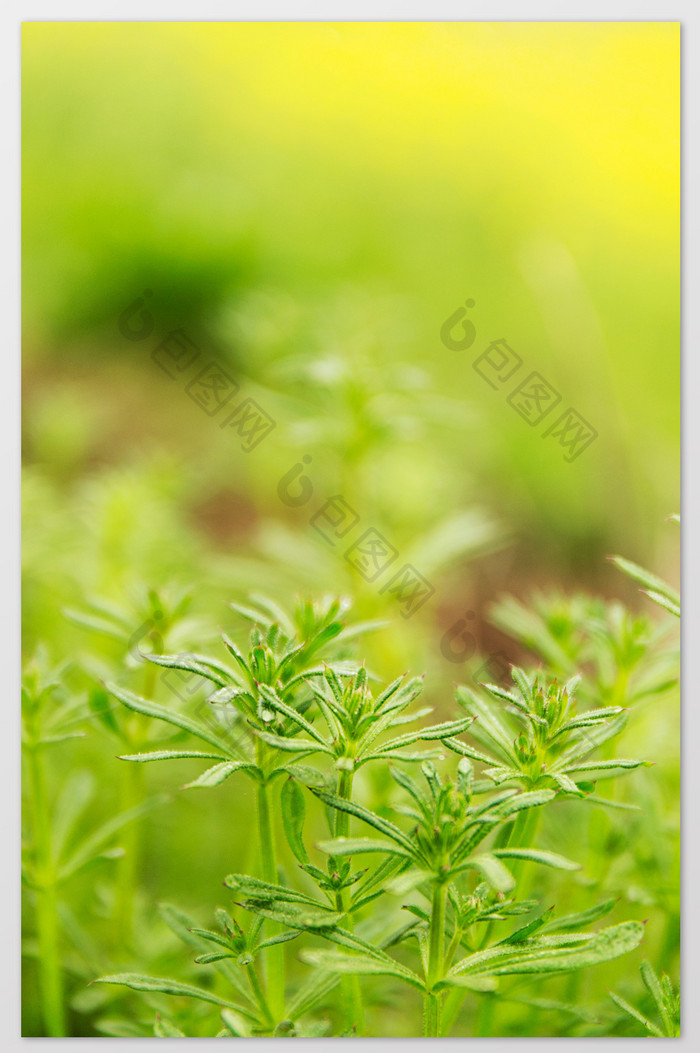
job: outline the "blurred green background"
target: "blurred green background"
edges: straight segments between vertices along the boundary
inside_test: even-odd
[[[494,649],[523,657],[487,620],[487,606],[504,590],[526,599],[534,588],[592,592],[640,604],[635,588],[604,560],[617,551],[678,583],[678,532],[663,520],[679,508],[679,26],[671,23],[25,23],[23,26],[23,253],[24,651],[44,640],[53,661],[72,656],[84,675],[120,667],[124,648],[91,639],[62,613],[99,596],[122,606],[139,626],[139,588],[192,587],[195,613],[214,640],[217,624],[235,624],[223,602],[258,589],[288,606],[297,594],[352,593],[358,616],[387,617],[388,626],[367,643],[368,658],[380,676],[428,669],[430,703],[449,712],[452,680],[469,678]],[[144,895],[205,903],[231,861],[216,840],[217,816],[210,803],[179,794],[176,808],[151,821]],[[430,581],[436,593],[411,619],[404,619],[380,582],[367,584],[308,524],[311,515],[338,493],[358,512],[361,530],[375,526]],[[505,402],[513,383],[496,392],[472,368],[475,357],[503,338],[525,362],[518,379],[537,369],[599,431],[596,441],[573,462]],[[215,358],[241,388],[237,397],[256,399],[277,425],[250,453],[222,423],[229,409],[210,417],[184,390],[194,371],[168,378],[151,357],[155,346],[173,329],[182,329],[200,350],[200,366]],[[465,351],[450,351],[439,338],[443,322],[468,299],[476,338]],[[460,663],[446,661],[439,646],[445,632],[469,610],[476,651]],[[154,328],[144,340],[125,340],[118,318],[147,288]],[[280,500],[278,483],[304,456],[314,495],[296,508]],[[75,746],[74,764],[113,764],[110,750],[91,742]],[[665,719],[669,744],[668,803],[673,821],[678,725]],[[183,849],[195,874],[184,879],[172,859]],[[177,834],[183,823],[197,835],[182,849]],[[659,741],[659,725],[650,718],[643,741]],[[117,783],[105,787],[104,808],[118,800]],[[171,779],[149,771],[154,791]]]

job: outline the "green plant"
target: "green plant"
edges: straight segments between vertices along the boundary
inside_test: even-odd
[[[365,1033],[360,976],[382,975],[422,995],[425,1035],[449,1035],[469,991],[484,999],[497,989],[500,977],[569,973],[614,958],[639,945],[644,926],[631,920],[593,934],[575,930],[606,915],[616,903],[611,899],[577,914],[554,918],[519,891],[525,864],[573,872],[580,864],[535,845],[535,814],[557,800],[585,798],[596,803],[590,777],[613,776],[640,766],[644,761],[590,759],[597,747],[620,732],[626,718],[620,706],[577,711],[574,696],[578,678],[562,685],[514,668],[514,692],[488,684],[484,695],[457,689],[464,716],[429,726],[420,723],[431,709],[408,710],[423,688],[423,679],[399,677],[382,690],[373,688],[373,677],[338,646],[369,626],[344,628],[339,603],[299,604],[293,620],[267,600],[261,606],[235,609],[254,623],[247,653],[222,634],[233,667],[201,654],[146,656],[152,664],[193,674],[212,684],[209,721],[140,697],[113,683],[108,690],[128,708],[176,729],[152,751],[124,756],[133,763],[191,758],[215,761],[189,787],[214,787],[239,771],[254,782],[257,804],[258,874],[232,872],[223,882],[252,921],[245,925],[226,909],[217,910],[218,931],[193,925],[177,933],[198,950],[196,963],[223,970],[232,989],[228,997],[204,986],[137,973],[103,975],[102,982],[130,987],[151,996],[180,995],[220,1009],[223,1035],[323,1033],[326,1024],[316,1014],[339,982],[343,993],[342,1034]],[[356,796],[355,775],[371,762],[377,770],[388,770],[408,799],[368,809]],[[318,866],[309,855],[307,800],[321,804],[328,832],[314,842],[327,861]],[[285,946],[303,937],[300,959],[313,969],[307,981],[291,987],[285,976]],[[279,808],[287,844],[303,875],[299,884],[290,883],[280,859],[277,817]],[[528,912],[535,916],[494,942],[492,929]],[[436,766],[446,751],[460,755],[455,776],[443,777]],[[157,1034],[174,1033],[180,1026],[161,1017],[154,1026]],[[421,765],[425,789],[404,770],[403,765]],[[410,921],[395,918],[393,904],[405,898]],[[418,950],[418,971],[404,960],[415,940]],[[197,738],[207,749],[181,747],[183,734]],[[353,859],[365,855],[377,865],[356,870]],[[358,836],[350,822],[363,823],[375,836]],[[318,939],[336,945],[332,951],[312,946]],[[321,770],[306,763],[312,756],[324,762]],[[329,662],[319,663],[320,654],[328,649]]]
[[[82,735],[90,714],[84,695],[70,690],[66,683],[70,669],[66,663],[51,669],[46,653],[40,649],[27,667],[21,690],[22,724],[22,757],[27,794],[23,815],[22,882],[33,898],[35,942],[26,939],[22,951],[35,958],[38,969],[45,1029],[52,1038],[66,1035],[65,972],[65,919],[60,910],[66,886],[95,864],[121,858],[126,850],[116,841],[119,835],[156,802],[143,800],[96,825],[85,823],[85,814],[97,793],[95,781],[87,770],[73,769],[60,780],[54,779],[46,754]]]
[[[457,1002],[453,1000],[449,1021],[442,1022],[443,994],[452,987],[482,991],[495,989],[497,977],[510,974],[554,973],[579,968],[615,957],[638,945],[643,929],[638,923],[625,923],[592,937],[581,933],[553,938],[532,936],[548,922],[542,914],[490,948],[477,950],[472,940],[473,926],[482,921],[502,920],[512,914],[529,911],[534,905],[515,901],[499,902],[517,883],[503,859],[526,860],[561,869],[576,869],[577,865],[559,855],[529,847],[493,848],[490,852],[476,851],[487,836],[522,813],[547,803],[556,795],[550,790],[521,793],[511,789],[472,803],[474,785],[471,765],[465,757],[460,761],[456,780],[443,783],[432,763],[422,764],[428,793],[403,773],[395,773],[396,780],[407,791],[413,803],[400,809],[415,822],[409,834],[368,809],[317,790],[313,792],[327,804],[355,816],[384,835],[382,839],[337,839],[318,845],[333,856],[376,852],[401,860],[399,877],[382,876],[382,891],[401,896],[417,888],[429,903],[429,909],[413,906],[409,908],[419,920],[394,934],[392,945],[414,936],[419,946],[422,976],[368,944],[349,939],[344,930],[321,931],[321,935],[356,952],[307,952],[304,959],[317,966],[343,972],[394,976],[424,993],[424,1035],[438,1036],[449,1032]],[[458,883],[473,870],[487,880],[467,895]],[[460,949],[470,952],[455,962]]]
[[[627,721],[622,707],[614,706],[577,712],[574,694],[582,678],[578,675],[562,686],[555,680],[549,684],[541,673],[530,677],[523,669],[513,666],[511,674],[516,688],[512,691],[493,685],[482,685],[492,698],[501,701],[500,711],[474,691],[462,686],[457,688],[457,701],[475,720],[471,735],[494,753],[488,754],[459,742],[448,740],[446,744],[456,751],[488,765],[483,773],[497,785],[515,782],[529,789],[550,786],[578,797],[589,796],[594,788],[592,781],[633,770],[647,762],[634,759],[592,759],[591,755],[605,742],[620,734]],[[603,798],[595,797],[596,803],[607,803]]]
[[[659,979],[649,961],[644,961],[640,967],[641,977],[659,1015],[660,1027],[617,994],[610,992],[610,996],[617,1006],[643,1026],[649,1035],[660,1038],[667,1037],[671,1038],[680,1036],[680,994],[674,987],[669,977],[664,972]]]

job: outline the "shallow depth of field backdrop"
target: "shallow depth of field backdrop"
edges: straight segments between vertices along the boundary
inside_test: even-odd
[[[24,516],[23,651],[28,662],[42,645],[49,665],[72,659],[68,682],[77,698],[100,680],[127,676],[126,646],[65,616],[98,599],[122,608],[135,633],[144,620],[144,590],[192,589],[193,640],[216,653],[218,625],[239,636],[244,625],[225,604],[257,590],[289,609],[297,595],[348,594],[357,618],[385,618],[386,626],[362,640],[362,653],[379,677],[427,671],[427,700],[440,716],[451,714],[453,681],[469,681],[491,654],[537,664],[489,621],[491,605],[506,592],[528,602],[537,590],[619,597],[659,622],[665,617],[605,557],[621,553],[677,585],[679,488],[679,27],[672,23],[385,24],[31,23],[23,27],[23,286]],[[624,754],[648,756],[657,766],[629,775],[624,794],[643,804],[650,827],[611,812],[599,844],[623,853],[625,867],[602,878],[603,892],[622,897],[625,917],[649,919],[645,947],[584,977],[585,1004],[600,1007],[622,972],[626,998],[641,1000],[637,966],[644,955],[678,981],[678,692],[674,688],[646,706],[625,734]],[[209,925],[225,873],[243,868],[249,840],[236,780],[206,792],[174,789],[195,775],[185,761],[144,767],[144,793],[171,795],[142,816],[135,924],[163,975],[196,976],[196,969],[155,913],[155,903],[171,901]],[[127,931],[115,933],[110,902],[116,863],[107,858],[64,889],[61,938],[70,1034],[124,1033],[111,1019],[131,1018],[135,1034],[149,1033],[138,994],[86,985],[88,978],[145,964]],[[52,796],[78,771],[96,789],[79,822],[96,826],[125,805],[115,741],[88,720],[83,737],[54,747],[48,771]],[[349,543],[373,527],[435,590],[409,619],[381,580],[366,582],[343,555]],[[553,1012],[533,1016],[515,1003],[499,1017],[500,1034],[596,1034],[596,1024]],[[535,427],[507,399],[519,382],[536,370],[562,397],[546,421]],[[42,1034],[30,892],[26,896],[23,1034]],[[598,433],[573,461],[545,427],[571,405]],[[339,494],[359,519],[346,544],[328,545],[310,518]],[[473,365],[494,341],[503,341],[524,363],[507,383]],[[276,425],[254,446],[227,417],[248,398]],[[384,1034],[411,1035],[400,991],[378,1015]],[[583,909],[586,871],[565,880],[570,909]],[[212,361],[230,380],[220,386],[187,386]],[[440,336],[444,322],[463,307],[453,332],[469,346],[455,350]],[[463,657],[444,639],[461,618]],[[576,830],[567,831],[560,849],[576,856]],[[141,296],[146,313],[123,314]],[[459,1034],[474,1033],[467,1008]],[[615,1034],[638,1034],[620,1022]]]

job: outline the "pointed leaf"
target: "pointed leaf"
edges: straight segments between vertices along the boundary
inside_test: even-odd
[[[515,879],[511,872],[493,855],[483,854],[472,858],[466,863],[465,867],[477,869],[495,890],[501,892],[507,892],[515,886]]]
[[[225,743],[205,726],[175,711],[135,695],[131,692],[115,684],[111,683],[105,685],[107,690],[112,694],[130,710],[158,719],[187,731],[194,736],[215,747],[226,755],[231,756],[231,751]]]
[[[219,785],[235,772],[242,770],[259,779],[262,778],[262,773],[258,767],[251,763],[236,761],[226,761],[211,767],[204,772],[195,780],[184,785],[182,789],[201,788],[209,788]]]
[[[283,785],[281,793],[281,811],[284,831],[289,845],[298,861],[302,863],[308,863],[309,859],[303,841],[303,830],[306,814],[304,794],[299,785],[293,778],[289,778]]]
[[[140,753],[128,755],[120,755],[118,759],[127,761],[144,763],[147,762],[174,759],[209,759],[225,761],[227,757],[210,752],[205,752],[192,750],[188,751],[184,750],[180,751],[174,750],[164,750],[145,753]]]
[[[395,842],[368,838],[349,838],[341,837],[330,840],[324,840],[317,843],[316,847],[321,851],[327,854],[337,856],[351,855],[370,852],[392,853],[407,858],[411,858],[408,852],[399,847]]]
[[[390,975],[402,980],[421,991],[425,991],[425,986],[417,975],[410,970],[392,961],[386,962],[361,954],[345,954],[341,952],[305,950],[301,952],[300,956],[304,962],[325,970],[347,974],[370,975]]]
[[[493,855],[498,858],[507,858],[519,860],[528,860],[557,869],[568,870],[580,870],[580,864],[570,860],[561,855],[552,852],[530,848],[503,848],[493,850]]]
[[[390,838],[410,854],[415,854],[414,846],[407,836],[394,824],[356,803],[323,791],[311,788],[312,792],[324,803],[338,810],[346,812],[359,818]]]
[[[101,983],[123,985],[138,991],[163,993],[179,996],[186,996],[227,1008],[231,1009],[252,1020],[256,1019],[256,1015],[247,1009],[220,997],[212,992],[186,983],[168,979],[150,977],[145,975],[132,973],[124,973],[100,977],[92,983]]]

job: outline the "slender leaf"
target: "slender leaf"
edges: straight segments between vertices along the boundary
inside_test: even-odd
[[[146,992],[162,993],[179,996],[187,996],[219,1006],[231,1009],[252,1020],[256,1020],[256,1015],[246,1008],[229,1001],[208,990],[174,980],[150,977],[145,975],[132,973],[124,973],[100,977],[92,983],[99,983],[123,985],[135,990]]]

